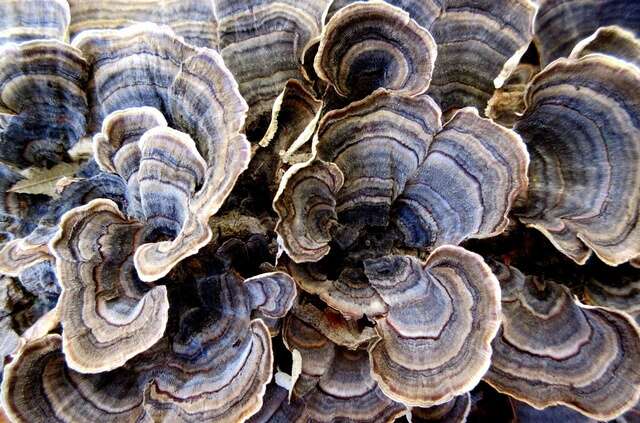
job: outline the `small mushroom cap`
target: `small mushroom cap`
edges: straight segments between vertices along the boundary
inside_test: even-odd
[[[0,51],[0,109],[6,114],[0,125],[0,159],[15,166],[24,167],[33,164],[40,166],[47,166],[62,161],[68,157],[67,152],[84,135],[86,123],[87,103],[85,92],[88,75],[88,65],[78,49],[57,40],[36,40],[17,44],[5,44]]]
[[[533,36],[533,20],[538,7],[533,0],[447,0],[444,12],[436,19],[430,30],[437,44],[438,55],[429,92],[444,112],[469,106],[484,110],[496,87],[500,86],[505,78],[509,76],[526,50]]]
[[[131,193],[134,200],[139,189],[141,212],[131,214],[142,219],[158,218],[151,226],[146,240],[151,242],[136,249],[134,261],[140,277],[144,281],[155,281],[167,274],[179,261],[195,253],[212,238],[208,220],[219,209],[241,173],[246,169],[250,158],[249,143],[241,132],[248,106],[239,93],[237,84],[218,53],[210,49],[195,49],[179,39],[166,27],[145,23],[118,30],[90,30],[82,32],[74,41],[87,55],[93,67],[91,90],[93,124],[100,124],[109,113],[132,108],[141,108],[137,113],[146,114],[144,107],[153,107],[161,112],[168,124],[181,130],[168,129],[159,117],[154,118],[160,126],[148,131],[138,142],[141,163]],[[173,201],[165,202],[159,188],[173,186],[168,180],[178,176],[182,183],[170,190]],[[119,150],[127,161],[137,158],[135,147],[121,146]],[[125,176],[130,181],[136,167],[131,163]],[[179,163],[185,170],[177,169],[173,157],[180,150]],[[165,161],[153,157],[160,147]],[[148,147],[150,155],[145,159],[144,146]],[[111,125],[109,121],[104,129],[108,132]]]
[[[404,407],[386,397],[372,378],[366,350],[350,350],[336,345],[315,327],[321,327],[332,332],[341,331],[346,327],[342,325],[333,326],[328,322],[314,326],[308,324],[298,316],[304,309],[295,309],[285,320],[283,336],[288,349],[300,352],[302,361],[301,366],[301,373],[294,386],[294,394],[302,398],[306,406],[300,421],[337,422],[347,420],[362,422],[389,422],[405,412]],[[340,334],[331,337],[343,338]],[[310,310],[308,305],[304,310]]]
[[[80,0],[68,0],[71,14],[71,24],[69,28],[72,38],[84,31],[94,29],[116,29],[142,22],[150,22],[166,25],[172,28],[177,35],[183,37],[187,43],[200,47],[217,48],[217,26],[213,8],[213,2],[204,0],[164,0],[160,2],[153,0],[94,0],[90,1]]]
[[[167,127],[166,119],[158,110],[150,107],[138,107],[115,111],[104,119],[101,132],[93,137],[94,157],[100,169],[106,172],[117,173],[127,184],[128,205],[127,214],[132,217],[143,219],[138,173],[140,166],[141,154],[138,142],[146,131],[157,126]]]
[[[495,268],[503,290],[503,325],[493,342],[493,354],[491,366],[484,379],[498,390],[538,408],[554,405],[565,405],[597,420],[611,420],[629,409],[640,399],[640,376],[635,369],[640,355],[640,333],[637,325],[627,314],[604,308],[584,306],[573,299],[568,289],[553,282],[525,276],[516,269],[497,264]]]
[[[329,0],[282,0],[276,1],[254,0],[222,0],[214,2],[215,11],[218,22],[219,46],[222,57],[238,82],[240,91],[250,107],[250,112],[247,117],[246,132],[250,140],[257,141],[262,137],[269,124],[274,102],[289,79],[303,80],[300,66],[303,49],[310,40],[320,34],[322,14]]]
[[[599,53],[609,55],[626,61],[640,67],[640,40],[630,31],[614,25],[612,26],[598,28],[593,34],[576,44],[569,56],[570,58],[577,59],[593,53]]]
[[[302,262],[317,261],[329,252],[329,242],[332,238],[331,231],[337,220],[335,195],[343,184],[343,174],[335,164],[317,160],[311,162],[294,165],[284,174],[280,186],[273,203],[273,207],[279,217],[276,229],[284,249],[291,258],[298,263]]]
[[[541,231],[559,250],[579,264],[584,264],[593,250],[606,264],[618,265],[640,255],[640,228],[638,224],[640,183],[640,167],[637,162],[640,155],[640,95],[635,88],[640,84],[640,68],[606,55],[589,55],[577,60],[559,59],[536,76],[528,87],[525,99],[527,110],[514,129],[523,137],[530,155],[529,178],[530,184],[522,210],[517,211],[521,221]]]
[[[335,163],[344,175],[344,183],[336,195],[336,210],[342,222],[351,225],[364,225],[385,226],[388,222],[391,205],[402,193],[407,182],[423,162],[433,137],[441,129],[440,110],[428,96],[410,97],[391,91],[381,89],[360,101],[354,102],[345,108],[327,113],[319,123],[317,135],[317,152],[320,159]]]
[[[268,272],[244,280],[244,288],[248,291],[252,309],[257,311],[263,316],[273,319],[283,318],[292,306],[296,296],[296,288],[295,281],[287,274],[283,272]]]
[[[322,36],[314,64],[317,75],[334,87],[339,95],[357,99],[362,98],[381,87],[396,91],[408,95],[417,95],[425,92],[429,86],[436,56],[436,45],[430,33],[415,22],[407,12],[383,2],[374,1],[353,3],[337,11],[323,28]]]
[[[169,305],[165,286],[149,287],[139,281],[133,267],[133,253],[140,240],[141,223],[127,221],[119,211],[117,205],[109,200],[93,200],[85,206],[78,207],[68,212],[62,217],[59,230],[50,243],[50,248],[56,259],[56,272],[63,289],[59,302],[62,314],[63,344],[66,362],[72,369],[85,373],[96,373],[110,370],[121,366],[130,358],[147,349],[162,337],[167,322]]]
[[[418,423],[437,422],[442,423],[462,423],[466,422],[468,416],[471,408],[471,397],[469,393],[465,393],[443,404],[427,408],[423,408],[415,407],[411,409],[411,423]]]
[[[421,248],[449,244],[457,244],[468,238],[483,238],[497,235],[503,231],[508,223],[507,216],[516,197],[526,189],[529,158],[524,144],[516,133],[479,116],[475,109],[466,108],[456,112],[435,137],[424,160],[415,173],[406,183],[404,190],[394,206],[394,223],[401,233],[405,245]]]
[[[50,335],[28,342],[7,369],[2,388],[3,404],[13,421],[35,423],[55,421],[68,422],[80,421],[131,422],[172,421],[191,422],[214,421],[234,423],[244,421],[260,409],[266,385],[271,378],[272,352],[269,332],[261,320],[250,320],[251,304],[250,293],[245,289],[242,279],[233,273],[221,273],[198,281],[195,286],[188,285],[197,294],[189,298],[176,296],[172,308],[167,334],[147,351],[131,359],[121,368],[93,375],[79,373],[67,367],[62,350],[62,338],[58,335]]]
[[[388,314],[376,318],[376,331],[381,339],[369,348],[374,379],[389,397],[408,405],[426,407],[442,404],[468,391],[476,385],[489,367],[491,356],[491,342],[500,327],[500,288],[497,280],[481,257],[460,247],[445,246],[435,249],[424,264],[412,256],[389,256],[365,261],[365,272],[371,284],[389,307]]]
[[[70,13],[69,6],[66,0],[5,0],[0,5],[0,45],[9,42],[21,42],[39,39],[57,39],[63,41],[67,39],[67,31],[70,20]]]
[[[568,56],[571,51],[577,43],[592,34],[600,27],[615,25],[634,31],[638,36],[638,22],[640,18],[640,4],[623,0],[541,0],[539,10],[535,20],[535,42],[540,55],[541,66],[545,66],[558,58]]]

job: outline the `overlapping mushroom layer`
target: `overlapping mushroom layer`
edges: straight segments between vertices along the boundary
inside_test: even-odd
[[[584,264],[593,250],[607,264],[616,265],[640,256],[640,229],[638,225],[640,182],[640,168],[637,164],[640,154],[640,97],[635,89],[640,83],[640,69],[626,62],[604,55],[588,55],[578,60],[560,59],[536,76],[528,87],[525,100],[527,109],[523,117],[514,128],[524,138],[531,157],[529,172],[530,185],[523,210],[517,212],[523,222],[542,231],[558,249],[578,263]]]
[[[283,331],[283,336],[288,348],[295,354],[300,354],[300,375],[294,380],[293,393],[302,399],[305,406],[299,421],[315,421],[330,422],[348,418],[364,422],[392,421],[404,411],[404,407],[385,396],[371,376],[369,359],[365,350],[345,348],[340,341],[351,338],[348,327],[339,317],[331,320],[317,309],[311,314],[315,318],[309,319],[311,307],[298,308],[286,319]]]
[[[459,243],[469,237],[487,237],[501,232],[508,222],[506,216],[516,196],[526,185],[527,152],[516,134],[480,117],[473,109],[462,109],[442,127],[440,121],[440,110],[428,96],[410,97],[379,89],[371,95],[342,109],[327,113],[319,123],[315,148],[319,159],[288,169],[273,205],[280,217],[277,232],[282,236],[284,249],[295,261],[316,261],[329,252],[329,243],[340,226],[350,226],[347,231],[356,232],[364,226],[387,227],[397,232],[398,244],[420,248]],[[342,244],[352,241],[341,239]]]
[[[316,68],[321,78],[326,74],[339,93],[346,94],[353,90],[360,90],[359,96],[369,93],[378,87],[397,88],[404,84],[406,92],[421,93],[429,86],[429,93],[445,112],[469,106],[483,110],[494,90],[494,84],[499,87],[513,70],[533,37],[533,19],[538,7],[531,0],[505,1],[479,1],[459,0],[443,2],[439,1],[388,0],[384,2],[355,2],[351,0],[333,1],[327,13],[327,21],[316,62]],[[385,3],[398,7],[402,10],[385,7]],[[332,59],[331,66],[327,68],[327,61]]]
[[[280,0],[276,1],[244,0],[240,2],[229,0],[220,0],[214,2],[216,16],[218,20],[219,47],[226,64],[238,81],[240,91],[248,103],[250,110],[246,124],[246,131],[251,140],[260,140],[269,124],[273,105],[275,100],[284,88],[288,79],[303,80],[300,66],[303,50],[309,41],[320,34],[322,14],[327,4],[327,0]]]
[[[151,22],[169,26],[179,36],[192,45],[213,48],[217,48],[217,27],[213,9],[213,2],[204,0],[166,0],[159,2],[152,0],[137,0],[133,2],[127,0],[105,1],[98,1],[68,0],[71,14],[71,23],[69,30],[72,38],[84,31],[95,29],[116,29],[142,22]]]
[[[617,25],[633,31],[638,35],[638,23],[640,19],[640,5],[635,2],[629,2],[622,0],[542,0],[535,21],[535,37],[536,45],[540,53],[541,64],[544,66],[561,57],[566,57],[578,42],[588,37],[600,27],[611,25]]]
[[[272,353],[269,333],[262,320],[250,320],[251,305],[265,302],[291,305],[295,291],[293,281],[284,274],[269,275],[267,280],[252,278],[250,290],[234,272],[226,272],[197,281],[194,287],[194,297],[185,297],[172,305],[169,329],[163,338],[147,351],[129,361],[125,366],[109,372],[92,375],[78,373],[68,368],[62,350],[62,341],[59,335],[50,335],[26,344],[6,371],[2,392],[7,412],[16,421],[32,422],[59,421],[71,422],[86,419],[97,421],[209,421],[233,422],[243,421],[260,408],[265,387],[271,376]],[[288,311],[288,305],[278,309],[278,318]],[[264,289],[255,289],[265,281]],[[272,289],[274,283],[280,287],[276,290]],[[260,298],[253,298],[260,291]]]
[[[640,376],[635,368],[637,358],[640,353],[640,333],[637,325],[628,315],[608,309],[584,306],[576,302],[565,287],[552,282],[525,276],[516,269],[500,265],[496,267],[503,293],[502,303],[503,325],[492,345],[494,350],[490,369],[484,379],[501,391],[539,408],[562,403],[598,420],[609,420],[625,412],[640,399]]]
[[[58,40],[42,40],[39,39],[18,44],[9,43],[2,46],[0,53],[0,159],[15,166],[24,167],[34,164],[40,166],[50,165],[61,161],[68,157],[67,152],[85,133],[87,106],[87,101],[85,93],[88,76],[88,65],[79,50]]]
[[[128,202],[126,194],[126,187],[120,178],[113,175],[100,174],[91,178],[74,181],[66,185],[60,193],[60,197],[46,204],[46,211],[36,214],[37,218],[31,230],[21,238],[14,239],[6,243],[0,251],[0,272],[7,275],[16,276],[26,269],[38,263],[52,258],[52,254],[49,248],[48,243],[56,232],[63,214],[72,208],[81,206],[95,199],[102,198],[114,201],[122,207],[126,208]]]
[[[138,279],[133,264],[133,254],[142,239],[143,225],[137,222],[128,221],[119,211],[117,205],[107,200],[95,200],[84,206],[76,208],[65,214],[60,223],[60,229],[51,242],[51,249],[56,259],[56,272],[63,288],[59,303],[61,310],[62,332],[65,361],[70,368],[85,373],[96,373],[120,367],[130,358],[152,346],[161,338],[167,322],[169,305],[165,286],[149,286]]]
[[[488,267],[479,256],[458,247],[440,247],[433,252],[424,264],[409,256],[392,256],[364,261],[364,271],[373,287],[389,308],[384,316],[376,317],[376,331],[381,338],[370,348],[373,376],[384,392],[392,398],[409,405],[428,407],[448,401],[474,387],[488,368],[491,356],[490,344],[500,325],[500,293],[498,283]]]

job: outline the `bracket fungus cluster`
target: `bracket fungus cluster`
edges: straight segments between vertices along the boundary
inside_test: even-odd
[[[0,356],[3,360],[0,417],[15,422],[327,422],[602,421],[633,418],[640,405],[640,156],[640,5],[619,0],[0,0]]]

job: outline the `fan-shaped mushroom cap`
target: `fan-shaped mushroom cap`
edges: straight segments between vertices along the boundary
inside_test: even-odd
[[[337,192],[343,185],[343,175],[338,166],[318,160],[312,162],[293,165],[284,175],[272,206],[279,216],[276,228],[284,249],[290,257],[297,262],[316,261],[328,253],[332,228],[337,225],[336,202],[335,196]]]
[[[132,107],[150,106],[159,110],[169,119],[169,88],[174,81],[182,63],[190,56],[196,53],[196,50],[177,37],[170,28],[148,23],[143,23],[116,30],[89,30],[81,32],[73,41],[73,45],[80,49],[92,68],[89,86],[90,119],[89,134],[98,132],[104,118],[110,113]]]
[[[337,11],[323,29],[322,36],[314,64],[315,69],[319,77],[331,84],[340,95],[352,98],[361,98],[381,87],[409,95],[417,95],[425,92],[429,86],[436,56],[436,45],[430,33],[414,21],[407,12],[383,2],[374,1],[353,3]]]
[[[197,186],[203,185],[207,164],[198,152],[194,142],[189,135],[166,127],[157,127],[147,131],[139,140],[138,145],[141,154],[138,178],[142,210],[145,220],[145,239],[160,237],[176,237],[182,228],[189,212],[189,203]]]
[[[427,408],[421,408],[415,407],[411,409],[411,422],[414,423],[434,422],[447,423],[461,423],[465,422],[470,411],[471,405],[471,397],[469,393],[465,393],[443,404]]]
[[[575,301],[567,288],[555,283],[527,277],[515,269],[496,264],[497,275],[501,283],[502,291],[503,326],[494,340],[491,367],[484,379],[497,389],[538,408],[561,404],[577,410],[586,415],[599,420],[610,420],[630,409],[640,399],[640,376],[636,369],[640,353],[640,337],[638,326],[628,315],[604,308],[584,306]]]
[[[302,398],[306,406],[300,421],[309,421],[330,422],[348,420],[367,422],[393,421],[397,417],[405,412],[404,407],[386,397],[371,376],[371,371],[366,351],[360,350],[350,350],[338,346],[315,327],[300,319],[295,309],[285,320],[283,334],[287,347],[292,351],[299,351],[302,359],[301,373],[294,387],[294,393]],[[334,328],[331,324],[318,325],[332,331],[342,330],[340,326]]]
[[[301,415],[304,408],[303,401],[290,401],[288,391],[284,388],[272,381],[267,387],[263,400],[262,408],[248,420],[248,423],[282,423],[297,422]]]
[[[444,112],[470,105],[483,111],[494,90],[494,83],[498,88],[511,73],[526,50],[533,36],[533,20],[538,6],[531,0],[447,0],[444,13],[435,21],[430,29],[437,44],[438,56],[429,90],[429,94],[437,101]]]
[[[606,54],[626,61],[640,67],[640,41],[633,33],[618,26],[610,26],[597,29],[593,34],[576,44],[569,57],[575,59],[583,57],[589,54],[596,53]]]
[[[576,43],[592,34],[600,27],[612,25],[617,25],[634,31],[638,34],[638,23],[640,19],[640,4],[623,0],[541,0],[539,10],[535,20],[535,41],[540,55],[541,65],[545,66],[558,58],[568,56]]]
[[[118,30],[84,31],[74,41],[88,56],[93,67],[92,84],[93,124],[100,123],[107,113],[132,107],[148,106],[160,110],[170,125],[185,133],[165,128],[154,128],[138,142],[138,147],[155,145],[153,151],[161,147],[165,158],[169,158],[178,144],[185,155],[180,155],[180,164],[194,173],[196,178],[189,177],[188,172],[178,171],[170,160],[164,160],[165,175],[151,171],[149,184],[141,182],[146,177],[138,173],[143,214],[148,221],[151,214],[156,213],[148,202],[153,199],[155,206],[166,209],[159,213],[173,223],[163,230],[166,240],[147,238],[151,243],[142,245],[136,250],[134,261],[140,278],[145,281],[157,280],[168,273],[176,263],[188,256],[194,254],[211,239],[211,231],[207,224],[210,217],[216,213],[231,190],[241,172],[246,169],[250,158],[249,143],[241,132],[247,107],[238,90],[238,86],[218,53],[209,49],[196,50],[180,40],[168,28],[146,23]],[[181,188],[171,190],[181,198],[175,210],[167,210],[173,203],[158,202],[158,181],[166,178],[171,167],[174,176],[180,173],[187,178]],[[140,171],[147,166],[142,151]],[[152,194],[145,199],[142,191],[147,189]],[[149,162],[159,163],[154,157],[148,157]]]
[[[138,142],[146,131],[157,126],[167,127],[166,119],[158,110],[150,107],[138,107],[115,111],[108,115],[103,122],[101,133],[95,135],[93,140],[95,161],[104,172],[118,173],[127,183],[127,191],[129,200],[127,214],[140,219],[143,218],[138,175],[140,166],[141,154]]]
[[[20,42],[38,39],[52,39],[65,40],[67,36],[67,30],[70,20],[69,6],[66,0],[5,0],[0,5],[0,44],[7,42]]]
[[[317,99],[306,84],[296,80],[289,80],[275,102],[272,110],[271,123],[265,135],[259,143],[263,147],[270,146],[276,155],[283,156],[286,152],[289,156],[304,143],[310,139],[316,126],[311,124],[317,122],[323,102]]]
[[[171,317],[166,335],[150,349],[127,362],[124,367],[108,372],[93,375],[81,374],[67,368],[62,351],[62,339],[57,335],[51,335],[28,343],[7,369],[2,389],[3,405],[14,421],[34,423],[56,421],[69,422],[83,420],[114,422],[165,421],[201,422],[205,421],[242,422],[260,409],[266,385],[271,377],[272,351],[268,330],[261,320],[250,320],[251,299],[240,278],[231,272],[198,281],[195,289],[197,301],[183,297],[171,306]],[[282,301],[270,299],[274,304]]]
[[[353,225],[364,225],[385,226],[388,222],[391,205],[402,193],[407,182],[423,162],[433,137],[440,129],[440,110],[428,96],[410,97],[381,89],[362,100],[352,103],[345,108],[327,113],[319,124],[317,135],[317,152],[320,159],[335,163],[344,175],[344,183],[336,196],[336,209],[341,221]]]
[[[71,13],[71,24],[69,28],[72,38],[83,31],[94,29],[116,29],[142,22],[150,22],[166,25],[172,28],[176,34],[192,45],[213,48],[217,48],[217,27],[213,9],[213,2],[206,0],[164,0],[160,2],[153,0],[96,0],[91,1],[79,0],[68,0]]]
[[[524,138],[532,160],[529,169],[530,184],[525,204],[518,214],[523,222],[540,230],[562,252],[578,263],[584,264],[593,250],[607,264],[617,265],[640,255],[640,228],[638,224],[640,183],[640,119],[640,96],[635,87],[640,86],[640,69],[623,61],[605,55],[590,55],[578,60],[561,59],[550,65],[533,79],[527,90],[525,101],[528,110],[514,128]]]
[[[80,51],[72,46],[56,40],[38,40],[17,44],[5,44],[0,51],[0,109],[5,114],[0,125],[0,159],[20,167],[25,167],[31,164],[42,166],[59,162],[67,157],[67,151],[78,141],[85,131],[87,107],[87,100],[84,92],[88,76],[88,66]]]
[[[320,34],[321,17],[329,0],[282,0],[276,1],[254,0],[222,0],[214,2],[215,10],[218,21],[219,46],[222,56],[238,82],[240,90],[251,110],[247,117],[246,130],[251,140],[259,140],[268,126],[274,102],[289,79],[303,80],[300,65],[303,49],[309,40]]]
[[[85,206],[78,207],[66,213],[62,218],[58,232],[51,241],[50,247],[56,259],[56,271],[63,290],[59,302],[62,314],[64,352],[67,364],[73,369],[85,373],[96,373],[110,370],[121,366],[130,358],[147,349],[162,337],[167,322],[169,305],[165,286],[150,287],[138,280],[133,265],[133,254],[138,243],[143,226],[139,223],[128,221],[119,211],[117,205],[109,200],[93,200]]]
[[[244,280],[244,289],[248,292],[252,309],[258,312],[263,316],[275,319],[284,317],[285,315],[292,306],[296,296],[295,282],[288,274],[281,272],[268,272]]]
[[[476,109],[466,108],[457,112],[444,126],[431,143],[427,156],[415,173],[407,182],[401,195],[394,206],[394,220],[403,237],[404,244],[415,247],[439,246],[446,244],[457,244],[470,237],[479,238],[493,236],[503,231],[508,223],[507,215],[515,199],[527,186],[527,169],[529,158],[524,144],[516,133],[498,125],[487,119],[479,117]]]
[[[494,94],[488,102],[485,111],[485,115],[501,125],[512,128],[515,123],[522,115],[525,109],[524,97],[527,85],[531,80],[540,70],[537,65],[525,64],[519,64],[501,87],[495,90]]]
[[[48,204],[46,213],[41,217],[36,228],[24,237],[11,240],[0,249],[0,273],[12,276],[17,276],[25,269],[38,263],[52,258],[49,248],[48,243],[57,231],[57,226],[63,214],[73,208],[83,205],[96,198],[106,198],[115,201],[122,206],[126,206],[127,201],[125,197],[126,187],[118,176],[104,174],[99,174],[91,178],[78,180],[66,186],[60,194],[59,198]]]
[[[430,30],[433,23],[441,14],[443,10],[443,0],[385,0],[385,2],[402,9],[409,13],[412,19],[425,29]],[[325,22],[329,21],[334,14],[340,9],[359,0],[333,0],[328,10],[325,18]]]
[[[189,134],[195,143],[196,150],[189,147],[192,162],[198,153],[204,158],[206,168],[203,181],[190,200],[179,232],[174,240],[142,245],[136,252],[134,260],[141,279],[148,281],[155,280],[167,274],[174,265],[184,258],[195,253],[210,241],[212,235],[208,223],[209,218],[217,212],[233,187],[238,177],[247,167],[250,158],[249,143],[241,132],[247,107],[239,93],[235,81],[218,54],[211,50],[203,50],[184,62],[179,73],[170,88],[171,115],[175,123]],[[169,132],[176,136],[178,131],[156,128],[150,132]],[[182,134],[186,144],[186,135]]]
[[[427,407],[444,403],[474,387],[489,367],[491,355],[491,342],[500,325],[500,288],[495,277],[480,256],[458,247],[446,246],[435,249],[424,264],[410,256],[389,256],[364,261],[365,272],[371,284],[390,308],[387,314],[376,318],[376,330],[381,339],[369,348],[374,378],[389,397],[409,405]]]

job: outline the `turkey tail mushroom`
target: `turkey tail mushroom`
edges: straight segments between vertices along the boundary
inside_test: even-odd
[[[284,175],[272,206],[279,216],[276,228],[284,249],[291,258],[298,263],[302,262],[317,261],[329,252],[333,226],[337,225],[336,202],[335,196],[338,190],[342,187],[344,179],[343,174],[337,166],[331,163],[316,160],[311,162],[292,166]]]
[[[429,407],[447,402],[473,388],[480,380],[489,367],[492,354],[491,342],[500,327],[500,288],[496,278],[481,257],[460,247],[445,246],[435,249],[424,264],[412,256],[389,256],[364,261],[364,270],[371,284],[389,307],[389,312],[376,318],[375,330],[381,338],[369,347],[373,376],[384,393],[393,399],[412,406]]]
[[[169,305],[166,288],[162,286],[153,287],[143,283],[137,278],[133,264],[133,253],[141,240],[142,224],[126,220],[115,203],[108,200],[93,200],[85,206],[75,208],[62,217],[59,230],[49,244],[56,260],[56,272],[63,289],[59,302],[63,332],[63,347],[66,361],[70,368],[83,373],[98,373],[120,367],[130,358],[147,349],[162,337],[167,322]]]
[[[48,335],[27,343],[7,368],[2,387],[3,406],[14,421],[29,423],[93,421],[110,422],[172,421],[190,422],[215,421],[225,423],[243,422],[260,409],[266,386],[271,377],[273,354],[268,329],[261,320],[250,320],[253,303],[258,303],[244,285],[242,279],[233,273],[222,273],[198,280],[193,288],[196,300],[184,298],[172,303],[167,333],[147,351],[131,359],[121,368],[97,374],[81,374],[67,367],[63,353],[63,341],[59,335]],[[268,304],[290,304],[293,287],[283,288],[293,282],[279,276],[280,291],[267,290]],[[285,295],[280,300],[272,296]]]
[[[475,109],[465,108],[455,113],[433,140],[426,157],[415,173],[407,182],[402,193],[394,205],[394,222],[401,233],[405,245],[421,248],[449,244],[456,245],[468,238],[484,238],[497,235],[503,231],[508,223],[507,216],[517,196],[526,190],[529,158],[525,145],[516,133],[479,116]]]
[[[322,14],[329,0],[283,0],[275,1],[253,0],[221,0],[215,2],[215,10],[218,21],[219,46],[222,57],[238,82],[240,91],[249,105],[250,112],[247,116],[246,132],[250,141],[259,141],[268,127],[274,102],[284,88],[288,79],[304,80],[301,68],[303,49],[310,40],[320,34]]]
[[[305,409],[298,421],[337,422],[345,420],[363,422],[390,422],[405,412],[404,406],[386,397],[371,376],[370,366],[366,351],[360,349],[352,350],[336,344],[330,339],[344,339],[350,336],[332,333],[347,330],[347,324],[336,324],[325,322],[329,318],[317,309],[314,314],[318,319],[313,324],[307,323],[306,312],[314,306],[307,305],[304,309],[294,309],[284,322],[283,336],[287,347],[292,351],[299,351],[301,359],[301,374],[294,383],[293,392],[295,396],[300,397],[305,405]],[[339,323],[341,318],[335,317]]]
[[[186,257],[194,254],[211,240],[212,234],[208,221],[220,208],[231,191],[239,176],[247,167],[250,159],[250,147],[245,135],[241,132],[248,106],[240,95],[237,84],[218,53],[211,50],[204,50],[186,60],[170,88],[171,99],[170,103],[173,121],[186,133],[179,136],[186,140],[190,136],[195,144],[194,148],[189,148],[192,163],[203,161],[206,166],[203,179],[187,203],[187,210],[179,232],[173,240],[143,245],[136,251],[135,258],[136,268],[142,280],[149,281],[156,280],[167,274],[174,265]],[[151,131],[164,131],[161,127]],[[179,133],[171,130],[174,135]]]
[[[314,64],[315,71],[321,79],[332,85],[339,95],[353,99],[361,99],[378,88],[384,88],[408,95],[418,95],[424,93],[429,86],[436,56],[436,45],[430,33],[414,21],[407,12],[383,2],[374,1],[353,3],[337,11],[323,29],[322,36]]]
[[[640,191],[640,96],[635,87],[640,86],[640,68],[606,55],[588,55],[578,60],[560,59],[551,64],[535,77],[529,86],[525,97],[526,111],[514,128],[527,144],[531,160],[529,168],[529,189],[524,198],[523,206],[516,212],[522,222],[539,230],[563,253],[579,264],[584,264],[593,252],[608,265],[619,265],[640,255],[639,195]]]
[[[114,175],[104,174],[99,174],[91,178],[77,180],[65,186],[59,197],[47,204],[47,208],[38,221],[36,227],[24,237],[14,239],[6,243],[0,250],[0,272],[7,275],[16,276],[29,267],[46,260],[53,259],[48,244],[58,229],[59,222],[64,213],[75,207],[81,206],[94,199],[104,198],[112,200],[125,208],[128,202],[126,196],[126,186],[120,178]]]
[[[30,165],[49,166],[68,158],[67,152],[85,133],[87,106],[85,91],[88,78],[88,65],[80,50],[57,40],[36,40],[17,44],[5,44],[0,50],[0,109],[4,115],[0,125],[0,159],[19,167],[26,167]]]
[[[93,137],[94,158],[101,170],[105,172],[116,173],[127,183],[128,206],[126,211],[128,215],[139,219],[143,218],[138,174],[140,166],[141,154],[138,142],[144,133],[150,129],[158,126],[167,127],[166,119],[158,110],[151,107],[139,107],[115,111],[107,116],[102,123],[102,131]]]
[[[352,225],[363,225],[384,226],[388,224],[391,205],[402,193],[407,182],[423,162],[432,139],[440,129],[440,110],[428,96],[410,97],[380,88],[371,95],[360,101],[354,102],[345,108],[327,113],[319,123],[317,134],[317,154],[320,159],[334,163],[344,175],[344,183],[336,195],[336,210],[342,222]]]
[[[569,56],[571,59],[578,59],[592,53],[597,53],[609,55],[623,60],[633,64],[640,68],[640,41],[633,33],[618,26],[609,26],[600,28],[590,36],[577,43]]]
[[[21,42],[34,40],[51,39],[66,41],[68,36],[68,28],[70,21],[70,9],[66,0],[5,0],[0,5],[0,45],[9,42]]]
[[[73,39],[73,45],[81,50],[91,67],[91,72],[87,95],[89,100],[90,110],[88,131],[90,135],[99,132],[104,118],[112,112],[133,107],[149,106],[159,110],[169,119],[169,89],[180,70],[181,64],[189,57],[196,53],[196,49],[178,38],[170,28],[148,23],[141,23],[120,29],[86,30]]]
[[[94,0],[90,1],[80,0],[68,0],[71,14],[71,23],[69,29],[72,38],[84,31],[95,29],[117,29],[143,22],[150,22],[169,26],[178,36],[183,37],[186,42],[195,46],[217,48],[217,26],[213,9],[213,2],[209,0],[164,0],[160,2],[156,0]]]
[[[533,20],[538,7],[533,0],[446,0],[444,13],[439,16],[430,29],[438,48],[438,55],[429,92],[445,113],[457,109],[470,106],[483,111],[495,89],[501,86],[506,78],[511,74],[533,38]]]
[[[568,56],[576,44],[592,34],[600,27],[615,25],[634,31],[635,35],[639,35],[640,9],[640,4],[636,2],[629,2],[625,0],[541,0],[539,10],[535,20],[535,43],[540,55],[541,66],[546,66],[556,59]]]
[[[493,342],[493,354],[491,366],[484,379],[499,391],[508,394],[537,408],[542,408],[554,405],[565,405],[597,420],[611,420],[629,410],[640,398],[640,374],[635,370],[640,354],[640,335],[638,326],[627,314],[604,308],[585,306],[575,301],[567,288],[553,282],[525,276],[516,269],[499,264],[494,264],[503,292],[502,304],[503,325]]]

